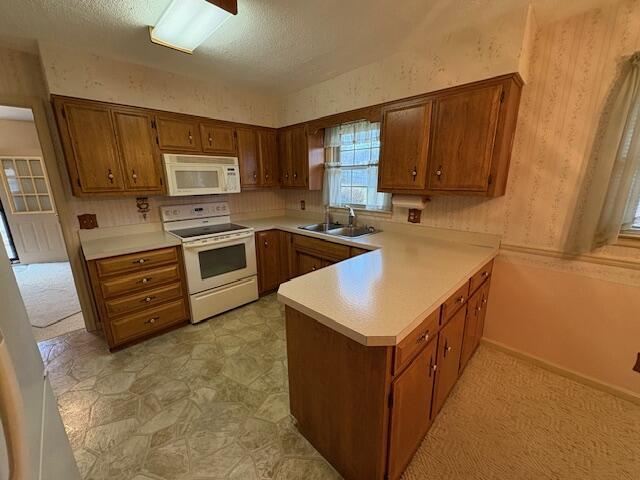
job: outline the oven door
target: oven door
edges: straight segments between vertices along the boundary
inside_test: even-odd
[[[224,166],[208,164],[197,164],[181,163],[179,164],[165,164],[167,181],[167,188],[169,196],[179,196],[227,193],[226,174]]]
[[[187,277],[189,293],[194,294],[222,286],[247,277],[257,274],[255,247],[255,241],[253,232],[247,232],[222,240],[208,239],[183,243],[185,265]]]

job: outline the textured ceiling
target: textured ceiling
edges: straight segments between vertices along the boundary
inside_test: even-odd
[[[2,14],[0,18],[0,43],[16,48],[33,50],[38,42],[59,44],[156,68],[206,79],[212,75],[235,84],[273,94],[285,94],[325,80],[396,52],[411,38],[419,38],[428,49],[429,41],[474,20],[474,15],[455,15],[463,5],[468,13],[470,5],[483,15],[506,6],[504,1],[480,0],[325,0],[320,2],[307,0],[239,0],[239,14],[227,22],[191,56],[149,43],[147,26],[155,23],[170,0],[2,0]],[[546,17],[553,18],[555,0],[538,0]],[[571,12],[582,5],[596,3],[603,0],[583,0],[563,3],[578,7],[559,7]],[[527,0],[510,0],[509,5],[526,8]]]

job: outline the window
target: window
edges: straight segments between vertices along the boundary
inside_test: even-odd
[[[380,124],[362,121],[345,124],[326,129],[325,135],[326,161],[325,203],[335,207],[343,207],[347,205],[357,208],[380,211],[391,211],[391,194],[377,192],[378,166],[380,150]]]
[[[50,195],[49,188],[42,163],[42,159],[38,157],[1,157],[3,179],[10,202],[13,214],[30,213],[50,213],[54,211]]]

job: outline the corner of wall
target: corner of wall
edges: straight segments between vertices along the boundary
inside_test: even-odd
[[[530,67],[532,56],[533,47],[538,30],[538,24],[533,5],[529,4],[527,13],[522,45],[521,51],[518,61],[518,71],[526,84],[530,79]]]

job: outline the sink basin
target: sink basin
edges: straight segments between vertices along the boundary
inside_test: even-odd
[[[333,228],[326,232],[328,234],[337,236],[348,237],[357,237],[370,234],[379,232],[373,228],[365,225],[359,226],[343,226],[339,228]]]
[[[339,223],[319,223],[298,227],[307,231],[320,232],[327,232],[332,229],[337,229],[343,226]]]

